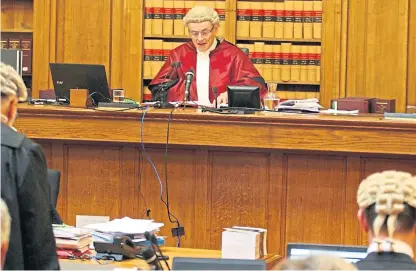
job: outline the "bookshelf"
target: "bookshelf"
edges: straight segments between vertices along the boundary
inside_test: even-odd
[[[320,64],[322,17],[322,1],[318,0],[295,1],[287,0],[283,1],[271,0],[242,1],[238,0],[208,1],[165,1],[159,0],[153,1],[143,0],[144,10],[143,20],[144,36],[143,42],[144,52],[144,59],[142,79],[144,92],[142,97],[147,101],[151,96],[147,86],[160,69],[172,49],[189,40],[186,30],[183,26],[182,18],[190,8],[196,5],[205,5],[215,8],[221,15],[222,36],[227,40],[250,51],[249,57],[267,82],[278,84],[278,95],[282,98],[304,98],[319,97],[321,81],[320,77],[321,69]],[[163,9],[173,13],[168,16],[168,23],[163,20],[167,17],[159,12]],[[176,6],[171,9],[171,4]],[[281,72],[285,78],[281,78]],[[167,3],[168,9],[164,7]],[[283,47],[287,50],[281,51]]]
[[[33,37],[33,14],[34,16],[33,0],[3,0],[1,10],[1,49],[21,49],[23,52],[23,78],[27,87],[30,89],[32,86],[32,59]]]

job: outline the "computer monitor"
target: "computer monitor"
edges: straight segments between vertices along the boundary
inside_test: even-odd
[[[16,70],[18,74],[22,76],[22,65],[23,55],[21,50],[13,49],[1,49],[1,61],[6,64],[11,66]]]
[[[228,106],[235,108],[248,108],[259,109],[261,108],[260,99],[260,88],[256,86],[227,86],[228,98]]]
[[[264,260],[250,260],[228,259],[200,258],[178,257],[174,257],[173,260],[172,270],[266,270],[266,264]]]
[[[109,88],[104,65],[84,64],[53,63],[50,63],[50,68],[56,97],[59,98],[70,99],[70,89],[88,89],[91,96],[95,103],[111,101]]]
[[[367,255],[367,247],[361,246],[355,246],[333,245],[310,244],[294,243],[289,243],[287,246],[287,257],[290,259],[299,259],[306,258],[313,255],[329,255],[336,256],[342,258],[348,262],[354,263],[366,257]]]

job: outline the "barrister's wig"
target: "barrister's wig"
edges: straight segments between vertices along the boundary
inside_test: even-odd
[[[415,226],[416,220],[416,177],[412,177],[410,173],[395,171],[386,171],[373,174],[363,180],[359,187],[357,194],[357,202],[360,208],[366,211],[367,221],[371,227],[375,237],[377,238],[381,231],[388,233],[389,238],[393,238],[393,233],[397,230],[410,230]]]
[[[10,228],[11,224],[11,220],[7,205],[6,204],[3,199],[0,199],[1,219],[1,245],[4,245],[9,243]]]
[[[191,23],[195,23],[210,22],[214,25],[219,25],[220,20],[218,14],[213,8],[205,6],[196,6],[190,10],[186,15],[183,20],[186,27]]]
[[[16,96],[19,101],[25,101],[27,97],[27,90],[25,85],[21,77],[14,68],[0,61],[0,81],[1,97],[7,97]]]

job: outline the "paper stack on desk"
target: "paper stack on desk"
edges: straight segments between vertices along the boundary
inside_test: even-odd
[[[253,260],[263,258],[267,253],[267,245],[266,241],[267,237],[267,230],[260,228],[234,226],[231,228],[225,228],[222,234],[222,258],[231,259],[248,259]]]
[[[315,98],[311,99],[297,100],[287,100],[280,103],[278,109],[279,112],[288,112],[292,111],[297,112],[303,112],[318,113],[320,108],[324,108],[319,104],[319,100]]]
[[[53,227],[53,231],[56,243],[57,250],[57,254],[59,258],[66,258],[75,256],[79,257],[86,254],[90,253],[89,247],[92,242],[92,231],[90,230],[81,229],[67,226],[65,227],[59,226],[57,227]]]

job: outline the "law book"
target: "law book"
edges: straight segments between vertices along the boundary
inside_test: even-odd
[[[152,71],[153,54],[152,45],[152,40],[146,39],[144,39],[144,56],[143,73],[143,77],[146,78],[151,78],[153,74]]]
[[[237,36],[240,37],[249,37],[250,35],[251,12],[251,9],[250,2],[241,1],[237,1]]]
[[[163,33],[163,19],[164,15],[163,8],[163,0],[152,0],[153,4],[152,3],[153,8],[153,12],[152,29],[152,34],[155,35],[162,35]]]
[[[198,1],[197,5],[200,6],[205,6],[210,7],[214,9],[216,8],[216,4],[215,0],[213,1]]]
[[[186,0],[184,4],[185,8],[184,7],[184,11],[185,17],[187,13],[195,6],[197,1],[188,1]],[[189,32],[187,27],[185,25],[184,32],[186,36],[188,33]]]
[[[292,44],[290,43],[282,43],[281,46],[282,57],[281,74],[281,81],[285,82],[289,82],[291,79],[291,54]]]
[[[255,42],[254,44],[253,63],[256,68],[263,77],[264,71],[264,42]]]
[[[153,61],[151,62],[152,68],[152,77],[156,76],[156,75],[159,71],[161,68],[163,64],[163,40],[151,40],[153,55]]]
[[[278,0],[275,4],[275,10],[276,14],[275,21],[275,32],[274,37],[277,38],[283,38],[284,36],[284,17],[285,5],[284,0]]]
[[[302,45],[301,47],[300,60],[300,81],[303,82],[307,82],[308,80],[308,69],[309,51],[309,46],[307,45]]]
[[[173,48],[173,42],[169,42],[163,41],[162,47],[163,49],[162,53],[163,57],[162,59],[163,63],[167,61]]]
[[[315,62],[316,66],[316,82],[320,82],[321,80],[321,46],[317,46],[317,50]]]
[[[6,35],[2,34],[1,37],[1,49],[8,49],[9,47],[9,39]]]
[[[254,65],[254,44],[239,44],[238,47],[241,48],[247,48],[249,52],[248,56],[253,65]]]
[[[263,27],[262,29],[263,37],[268,38],[273,38],[275,33],[275,20],[276,15],[275,4],[274,2],[264,2],[263,5]]]
[[[265,44],[264,47],[264,56],[263,73],[263,77],[266,82],[269,82],[273,80],[273,45],[269,44]]]
[[[149,88],[147,87],[146,86],[143,90],[143,102],[150,102],[154,99],[152,99],[152,94]]]
[[[293,38],[294,26],[294,2],[296,1],[292,1],[286,0],[284,3],[284,38]]]
[[[32,38],[30,37],[26,38],[22,38],[21,40],[22,60],[22,74],[32,74]]]
[[[273,81],[277,81],[277,82],[281,81],[281,69],[282,57],[281,50],[281,46],[280,44],[278,45],[273,45]]]
[[[220,20],[220,27],[218,32],[218,36],[220,37],[224,37],[225,33],[225,26],[226,28],[225,19],[225,13],[226,15],[225,8],[226,2],[224,1],[216,1],[215,4],[216,10],[219,16]]]
[[[309,53],[308,60],[308,81],[311,82],[315,82],[316,78],[316,62],[317,46],[308,46],[308,55]]]
[[[174,2],[173,0],[174,6],[174,35],[177,36],[182,36],[186,34],[187,32],[183,31],[185,30],[184,28],[183,19],[185,15],[185,1],[181,0],[175,0]]]
[[[291,77],[291,81],[295,82],[299,82],[300,80],[300,65],[301,60],[300,56],[301,50],[301,46],[299,45],[292,45],[291,52],[291,66],[290,71]]]
[[[293,30],[294,28],[293,37],[297,39],[302,39],[303,37],[303,17],[304,1],[294,1],[293,15],[294,17],[294,25]]]
[[[174,1],[172,0],[164,0],[163,3],[163,35],[173,35],[174,14]]]
[[[77,239],[56,238],[55,239],[57,248],[70,249],[74,249],[74,250],[82,248],[89,245],[92,241],[92,237],[91,236],[85,237],[84,237]]]
[[[251,11],[250,32],[250,37],[257,38],[263,37],[262,36],[263,15],[263,3],[261,2],[252,2],[250,6],[251,6]]]
[[[151,0],[145,0],[145,8],[144,21],[145,35],[151,35],[152,33],[152,29],[153,13],[153,9],[152,5],[153,1]]]
[[[322,17],[322,1],[314,1],[313,4],[313,10],[314,14],[313,19],[313,37],[316,39],[321,39],[321,35]]]
[[[303,38],[306,39],[312,39],[313,37],[313,27],[314,13],[313,9],[314,3],[313,1],[304,1],[303,21]]]
[[[9,38],[9,49],[20,49],[21,47],[20,38],[11,38],[13,37]]]

